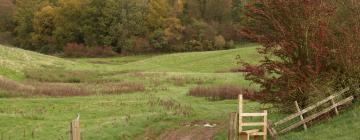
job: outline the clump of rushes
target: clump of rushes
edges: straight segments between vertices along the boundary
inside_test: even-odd
[[[205,97],[210,100],[216,101],[217,100],[236,99],[238,99],[237,98],[239,94],[243,94],[243,95],[245,99],[254,100],[260,100],[264,99],[260,95],[255,93],[254,91],[246,89],[244,89],[234,85],[217,85],[215,86],[198,86],[190,89],[188,95],[198,97]]]

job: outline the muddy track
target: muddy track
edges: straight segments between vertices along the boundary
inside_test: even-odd
[[[216,134],[224,128],[222,125],[217,125],[214,127],[205,127],[203,122],[198,124],[188,124],[177,129],[173,130],[171,130],[161,135],[158,139],[159,140],[213,140]]]

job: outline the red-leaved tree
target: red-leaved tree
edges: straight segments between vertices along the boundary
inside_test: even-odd
[[[252,65],[247,63],[243,63],[244,67],[242,71],[247,73],[247,79],[261,85],[261,91],[258,93],[266,96],[266,101],[271,102],[285,110],[288,110],[288,105],[292,106],[294,101],[298,101],[303,107],[319,99],[328,95],[332,90],[336,90],[345,86],[349,86],[360,79],[351,77],[351,73],[360,72],[359,67],[353,66],[359,64],[360,48],[357,39],[360,34],[359,22],[354,19],[360,19],[355,6],[360,2],[354,2],[357,4],[346,4],[346,2],[315,0],[255,0],[246,7],[246,13],[247,17],[242,34],[250,39],[260,43],[262,46],[258,51],[266,57],[259,65]],[[343,0],[349,2],[352,0]],[[357,16],[355,18],[350,16]]]

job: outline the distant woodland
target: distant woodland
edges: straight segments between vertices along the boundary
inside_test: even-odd
[[[243,41],[239,31],[243,16],[242,12],[243,6],[242,0],[12,0],[1,0],[0,11],[2,17],[0,23],[0,28],[2,32],[6,32],[11,35],[11,44],[26,49],[46,53],[57,53],[68,52],[69,55],[110,55],[116,53],[170,52],[199,51],[227,49],[233,47],[234,43]]]

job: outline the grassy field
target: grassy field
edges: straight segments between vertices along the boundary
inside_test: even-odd
[[[251,89],[257,89],[258,87],[245,80],[242,73],[232,73],[227,71],[238,66],[236,58],[238,54],[242,59],[254,64],[262,58],[256,52],[257,45],[250,44],[236,49],[220,51],[183,53],[156,55],[145,55],[110,58],[102,58],[64,59],[8,47],[0,46],[0,75],[12,80],[20,84],[36,88],[38,84],[63,84],[86,88],[91,90],[90,96],[62,97],[36,96],[26,97],[20,96],[0,98],[0,138],[15,140],[26,139],[46,140],[53,139],[67,139],[69,122],[76,117],[77,113],[80,113],[82,136],[85,140],[115,139],[128,140],[158,139],[161,134],[173,129],[184,127],[184,124],[207,122],[218,124],[219,131],[215,139],[220,140],[226,139],[226,126],[228,114],[237,110],[237,100],[211,101],[204,98],[187,96],[189,89],[199,85],[214,85],[229,84]],[[294,140],[311,139],[350,139],[359,137],[360,135],[354,132],[360,127],[358,103],[354,107],[342,115],[320,125],[310,128],[308,132],[295,132],[279,137],[279,139],[290,139]],[[245,110],[253,112],[259,111],[268,106],[256,102],[246,101]],[[127,92],[127,88],[132,88],[132,86],[124,86],[125,89],[116,87],[130,83],[140,85],[145,89]],[[272,112],[270,116],[270,120],[276,120],[285,115]],[[0,94],[9,94],[7,89],[0,89]],[[338,130],[346,130],[346,133],[337,133]]]

